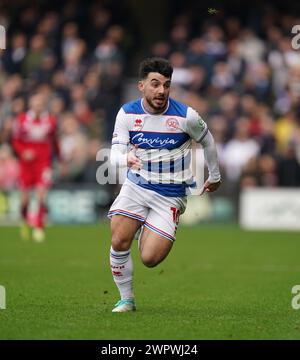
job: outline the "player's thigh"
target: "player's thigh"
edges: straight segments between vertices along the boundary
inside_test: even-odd
[[[111,225],[112,233],[112,245],[115,250],[121,251],[122,246],[126,251],[127,249],[133,239],[136,232],[147,217],[149,209],[144,202],[143,193],[143,189],[136,185],[125,182],[119,194],[109,210],[108,217],[112,219]]]
[[[20,163],[19,185],[19,187],[22,193],[24,193],[24,197],[26,197],[26,193],[29,194],[29,193],[32,188],[34,184],[34,176],[32,171],[30,167],[26,164]]]
[[[52,170],[49,164],[40,164],[42,165],[37,164],[34,169],[34,179],[36,188],[41,189],[41,196],[43,196],[51,186],[52,184],[52,174],[53,176]],[[43,190],[45,190],[44,194]]]
[[[110,218],[114,215],[118,214],[119,215],[123,215],[128,217],[134,219],[144,222],[149,212],[149,208],[145,201],[145,194],[144,189],[134,184],[127,180],[123,185],[121,189],[119,194],[111,206],[108,213],[108,217]]]
[[[186,204],[186,198],[173,198],[161,196],[160,194],[153,194],[149,206],[151,207],[144,223],[144,229],[140,239],[139,249],[143,262],[148,266],[154,266],[161,262],[168,254],[171,249],[176,236],[176,233],[180,214],[184,212]]]
[[[142,261],[145,265],[149,267],[153,267],[157,265],[164,260],[169,253],[174,243],[169,239],[148,228],[149,227],[144,227],[140,239],[140,244],[139,248],[140,254]]]
[[[175,241],[176,236],[176,232],[178,227],[180,215],[185,211],[186,205],[186,199],[184,198],[166,197],[159,194],[153,194],[151,202],[149,205],[151,207],[147,216],[145,220],[145,226],[154,232],[168,239],[172,242]]]
[[[131,218],[127,216],[116,214],[111,217],[111,222],[112,244],[112,248],[117,251],[124,251],[129,249],[135,234],[142,224],[142,222],[136,219]]]

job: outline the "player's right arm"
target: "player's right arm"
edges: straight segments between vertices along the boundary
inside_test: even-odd
[[[12,137],[12,146],[16,154],[20,160],[25,161],[30,161],[34,160],[35,156],[36,156],[33,150],[29,148],[26,144],[23,139],[25,132],[24,125],[23,127],[24,120],[24,116],[26,116],[22,113],[17,116],[17,117],[14,122],[13,126]]]
[[[128,152],[129,143],[130,139],[129,134],[129,129],[127,121],[126,115],[123,109],[121,108],[117,115],[113,134],[112,139],[112,144],[110,157],[110,161],[113,166],[124,167],[137,167],[137,168],[141,167],[141,160],[136,156],[136,152],[137,148],[132,146]]]

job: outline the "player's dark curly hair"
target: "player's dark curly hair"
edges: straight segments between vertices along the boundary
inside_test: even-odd
[[[151,72],[155,72],[159,73],[168,78],[171,78],[173,72],[173,68],[168,60],[167,60],[163,58],[154,57],[152,58],[147,58],[143,60],[140,64],[139,69],[139,78],[141,79],[145,79],[148,75]]]

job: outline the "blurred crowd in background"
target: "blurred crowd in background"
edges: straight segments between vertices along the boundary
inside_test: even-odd
[[[292,27],[300,22],[300,16],[266,5],[254,14],[250,12],[240,18],[219,7],[197,11],[189,3],[189,7],[171,11],[165,35],[161,38],[145,47],[142,56],[156,56],[168,58],[174,67],[171,96],[195,108],[207,123],[217,143],[223,178],[227,188],[233,190],[249,186],[300,186],[300,51],[292,48]],[[64,164],[56,169],[56,182],[95,182],[97,165],[96,154],[99,149],[109,146],[116,115],[125,98],[129,79],[137,74],[136,65],[141,58],[135,58],[136,49],[142,45],[135,26],[129,21],[130,15],[123,9],[117,9],[115,1],[94,1],[88,5],[81,1],[63,3],[58,10],[39,6],[24,6],[13,13],[7,8],[0,8],[0,23],[7,28],[7,49],[0,52],[0,189],[9,190],[15,187],[18,174],[18,166],[10,145],[10,138],[13,122],[17,114],[26,110],[28,97],[34,90],[47,95],[49,109],[58,120],[61,151]]]

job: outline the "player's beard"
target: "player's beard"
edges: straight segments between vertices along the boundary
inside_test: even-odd
[[[147,102],[150,107],[155,111],[153,112],[161,112],[165,110],[167,105],[168,97],[160,98],[154,98],[152,99],[148,97],[146,97]]]

